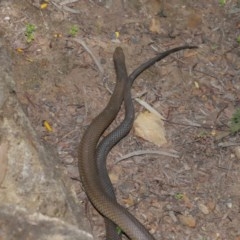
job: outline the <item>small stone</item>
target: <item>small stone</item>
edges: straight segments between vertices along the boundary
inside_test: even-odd
[[[226,204],[229,209],[233,208],[232,207],[232,202],[229,202]]]
[[[11,17],[8,16],[4,17],[5,22],[6,21],[9,21],[11,19],[9,18]]]

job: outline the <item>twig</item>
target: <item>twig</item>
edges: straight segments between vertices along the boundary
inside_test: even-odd
[[[78,38],[74,38],[72,39],[67,39],[73,41],[74,41],[82,45],[82,46],[90,55],[94,61],[98,68],[102,77],[104,75],[104,71],[100,63],[97,58],[93,53],[82,39]]]
[[[74,129],[70,131],[64,135],[59,139],[58,140],[57,142],[54,143],[59,143],[60,142],[65,138],[72,134],[72,133],[76,132],[76,129]]]
[[[63,11],[66,11],[76,14],[82,13],[78,10],[76,10],[68,7],[61,4],[55,3],[57,2],[52,1],[52,4],[59,9]]]
[[[201,73],[210,77],[215,78],[213,79],[218,79],[218,77],[214,76],[214,75],[200,70],[196,69],[195,68],[196,64],[193,68],[195,72]]]
[[[168,120],[163,120],[163,121],[168,123],[171,124],[183,126],[189,127],[200,128],[212,130],[214,129],[216,130],[225,132],[226,130],[227,129],[222,129],[222,127],[220,126],[213,126],[203,125],[195,123],[193,123],[189,121],[191,123],[185,123],[175,122]]]
[[[62,5],[60,6],[65,5],[71,3],[77,2],[80,0],[64,0],[60,2],[59,5]]]
[[[240,144],[239,142],[222,142],[218,144],[219,147],[223,147],[224,148],[234,146],[239,146]]]
[[[179,155],[172,153],[164,151],[156,150],[137,150],[139,151],[135,151],[125,155],[121,157],[116,160],[116,163],[118,163],[124,160],[132,157],[135,156],[150,154],[153,154],[162,155],[175,158],[179,158]]]
[[[7,172],[8,164],[8,150],[9,146],[8,142],[2,142],[0,145],[0,162],[1,166],[0,173],[0,188],[2,183],[4,180]]]
[[[46,29],[49,30],[49,28],[47,22],[46,22],[43,14],[42,11],[40,11],[42,19],[43,19],[43,23],[44,23]]]
[[[165,118],[158,112],[146,102],[138,98],[133,99],[136,101],[150,112],[155,114],[159,116],[162,120],[165,120]]]

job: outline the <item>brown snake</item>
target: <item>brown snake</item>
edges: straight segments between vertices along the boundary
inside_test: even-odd
[[[116,226],[119,226],[124,233],[132,240],[153,240],[153,237],[140,222],[129,213],[125,208],[118,204],[115,198],[113,190],[105,168],[105,160],[108,153],[115,144],[128,133],[131,128],[134,117],[134,110],[131,99],[130,90],[132,83],[139,74],[159,60],[172,53],[182,49],[193,48],[197,48],[194,46],[183,46],[178,48],[172,49],[160,54],[143,64],[138,68],[128,77],[125,62],[124,53],[120,47],[116,48],[113,56],[117,77],[117,82],[113,93],[108,104],[105,108],[92,122],[84,134],[79,147],[79,171],[82,183],[88,197],[96,209],[107,219],[106,222],[116,233]],[[99,140],[102,134],[115,118],[119,110],[124,97],[126,112],[125,118],[122,124],[98,145]],[[106,236],[111,240],[120,239],[111,234]]]

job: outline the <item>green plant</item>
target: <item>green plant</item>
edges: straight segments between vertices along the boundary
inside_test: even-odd
[[[207,131],[203,130],[201,131],[197,134],[197,138],[202,138],[210,136],[209,135],[209,133]]]
[[[230,128],[231,132],[234,133],[238,132],[240,129],[240,108],[238,108],[233,114],[232,119],[231,117]]]
[[[122,234],[123,232],[119,226],[117,226],[117,231],[118,235]]]
[[[77,34],[79,30],[77,26],[75,25],[73,25],[70,29],[69,34],[73,37],[75,37]]]
[[[213,44],[211,47],[212,50],[214,51],[218,49],[218,45],[217,44]]]
[[[28,42],[29,43],[33,41],[34,39],[34,33],[36,29],[35,25],[31,24],[27,24],[26,27],[25,34],[27,43]]]
[[[219,4],[222,8],[226,3],[226,0],[219,0]]]
[[[175,199],[179,200],[183,199],[184,195],[185,194],[179,193],[177,193],[174,195]]]
[[[238,35],[236,40],[239,45],[240,43],[240,35]]]

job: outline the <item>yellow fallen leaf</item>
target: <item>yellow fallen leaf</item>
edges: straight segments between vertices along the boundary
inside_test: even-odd
[[[46,9],[48,5],[47,3],[42,3],[40,6],[41,9]]]
[[[48,7],[49,1],[50,0],[42,0],[40,4],[40,9],[46,9]]]
[[[48,132],[52,132],[53,130],[51,126],[47,120],[43,120],[43,123],[42,123],[45,128]]]
[[[62,37],[62,33],[55,33],[54,36],[56,38],[61,38]]]
[[[23,53],[25,51],[21,48],[17,48],[16,51],[19,53]]]
[[[136,135],[148,141],[153,143],[158,146],[161,146],[167,143],[167,141],[165,135],[164,123],[161,118],[157,115],[153,113],[146,111],[144,112],[139,114],[135,121],[134,122],[134,130]]]
[[[118,39],[120,35],[120,34],[117,30],[115,33],[115,38]]]

